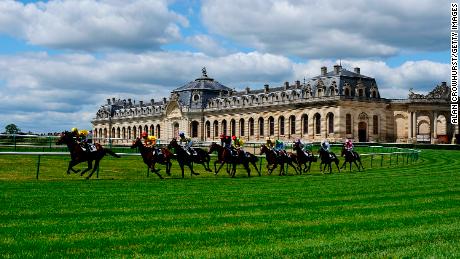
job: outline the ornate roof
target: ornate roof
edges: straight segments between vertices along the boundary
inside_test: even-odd
[[[425,95],[421,94],[414,93],[412,88],[408,91],[410,91],[409,96],[408,96],[410,100],[425,99],[441,99],[450,100],[450,89],[447,85],[446,82],[442,82],[442,84],[441,85],[437,85],[432,91]]]
[[[202,70],[202,77],[195,79],[195,80],[188,83],[183,86],[173,90],[172,92],[177,92],[193,90],[203,89],[217,91],[223,91],[227,92],[232,90],[232,89],[223,85],[216,81],[212,78],[208,77],[206,71],[206,70],[205,66]]]

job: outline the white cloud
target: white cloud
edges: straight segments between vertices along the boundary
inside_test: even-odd
[[[302,80],[320,74],[320,67],[326,65],[330,70],[337,60],[313,60],[303,63],[295,63],[283,56],[256,52],[246,53],[236,53],[219,57],[213,57],[201,53],[181,52],[148,52],[143,54],[121,53],[114,53],[99,57],[87,54],[73,54],[51,55],[44,53],[25,54],[18,56],[0,56],[0,114],[4,123],[14,123],[24,130],[41,131],[60,131],[71,127],[88,128],[99,106],[105,103],[107,98],[131,99],[148,101],[153,98],[159,100],[163,97],[169,97],[170,91],[200,76],[202,67],[206,66],[210,77],[229,87],[241,89],[248,85],[253,89],[261,89],[265,83],[279,87],[284,81]],[[448,65],[429,61],[408,61],[398,67],[391,68],[384,62],[365,60],[342,60],[342,65],[346,68],[351,69],[356,66],[361,67],[361,73],[376,78],[382,96],[388,98],[405,98],[410,87],[418,91],[429,91],[437,84],[448,79]]]
[[[402,51],[439,51],[448,49],[449,22],[448,1],[444,5],[438,1],[418,1],[414,0],[402,1],[355,0],[351,1],[317,0],[256,0],[252,1],[240,0],[229,1],[223,0],[205,0],[202,4],[201,12],[203,22],[211,32],[230,38],[241,44],[246,44],[262,52],[279,53],[283,55],[296,55],[309,58],[350,58],[385,57],[395,55]]]
[[[223,56],[221,55],[229,54],[229,50],[226,49],[222,47],[220,43],[213,39],[211,36],[203,34],[197,34],[199,35],[194,35],[186,38],[186,42],[190,45],[196,48],[200,51],[208,55],[215,56]]]
[[[61,49],[93,50],[110,49],[158,49],[161,45],[181,39],[179,26],[189,26],[186,18],[168,9],[168,0],[140,0],[126,1],[102,0],[98,1],[90,0],[82,0],[76,1],[68,0],[41,2],[25,4],[10,0],[0,1],[0,32],[6,33],[25,40],[31,44]]]

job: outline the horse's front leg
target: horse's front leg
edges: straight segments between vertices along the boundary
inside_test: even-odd
[[[88,167],[82,171],[80,175],[82,176],[88,171],[92,169],[92,160],[89,160],[88,163]]]
[[[78,171],[74,169],[73,170],[73,166],[75,166],[77,164],[75,160],[70,160],[72,161],[69,161],[68,169],[67,170],[67,174],[70,174],[70,171],[74,171],[72,172],[77,173],[80,171],[78,169]]]
[[[95,160],[95,162],[93,170],[91,172],[86,178],[87,179],[91,178],[91,177],[94,173],[99,167],[99,164],[100,160]]]
[[[190,164],[187,164],[190,170],[191,170],[191,174],[194,175],[199,175],[199,173],[195,173],[193,169],[193,163],[188,163]]]
[[[216,176],[222,167],[223,167],[224,163],[223,161],[220,161],[220,164],[219,168],[217,170],[216,164],[219,163],[219,161],[216,160],[214,163],[215,170],[215,174]]]

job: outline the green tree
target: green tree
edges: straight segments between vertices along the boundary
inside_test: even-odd
[[[9,134],[15,134],[19,133],[20,129],[14,124],[10,124],[6,126],[5,129],[6,133]]]

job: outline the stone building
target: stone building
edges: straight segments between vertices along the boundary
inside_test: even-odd
[[[304,141],[315,142],[326,138],[332,141],[343,141],[346,137],[361,142],[450,142],[458,131],[450,122],[450,88],[443,82],[426,95],[417,94],[410,91],[408,98],[400,100],[381,98],[376,79],[361,74],[359,67],[352,72],[336,64],[332,71],[328,72],[326,67],[321,67],[321,74],[303,82],[297,81],[292,84],[285,82],[282,86],[274,87],[267,85],[260,89],[252,89],[248,87],[243,91],[236,91],[223,85],[207,75],[204,67],[202,71],[202,76],[172,91],[169,99],[163,98],[160,102],[153,99],[149,102],[114,99],[107,99],[107,103],[101,106],[92,122],[96,138],[104,140],[109,138],[126,143],[139,136],[144,130],[165,142],[175,137],[182,131],[197,141],[218,141],[221,134],[239,136],[251,142],[262,142],[267,137],[289,141],[299,138]]]

